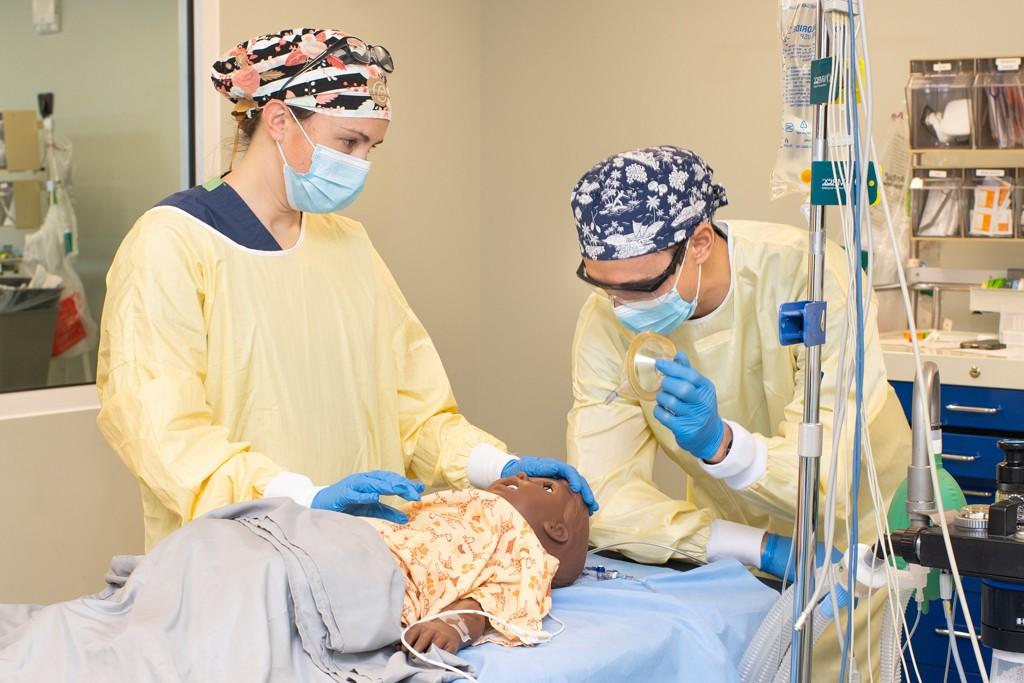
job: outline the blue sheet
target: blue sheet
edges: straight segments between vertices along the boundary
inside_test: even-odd
[[[472,664],[481,683],[609,682],[638,681],[653,683],[672,681],[737,682],[736,668],[751,637],[778,594],[758,581],[738,561],[721,561],[686,572],[591,556],[588,565],[601,564],[647,583],[622,578],[602,581],[584,576],[572,586],[554,591],[552,614],[565,622],[565,631],[548,643],[530,648],[505,648],[491,643],[461,651],[458,655]],[[554,633],[559,625],[549,618],[545,622],[545,629]]]

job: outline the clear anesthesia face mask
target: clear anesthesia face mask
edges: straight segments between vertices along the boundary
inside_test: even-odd
[[[656,370],[656,361],[661,360],[669,360],[675,357],[677,351],[673,342],[664,336],[651,332],[644,332],[635,337],[628,348],[625,358],[626,380],[604,400],[606,404],[613,402],[627,386],[636,397],[644,401],[654,401],[660,388],[663,375]]]

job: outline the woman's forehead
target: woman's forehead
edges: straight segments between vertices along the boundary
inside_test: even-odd
[[[338,117],[321,114],[317,114],[314,118],[316,127],[325,133],[354,135],[362,141],[377,144],[382,141],[387,131],[389,122],[384,120],[376,119],[362,119],[350,117]]]

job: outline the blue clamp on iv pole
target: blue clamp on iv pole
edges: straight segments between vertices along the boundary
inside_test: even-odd
[[[825,342],[825,331],[827,303],[823,301],[798,301],[781,304],[779,314],[779,341],[782,346],[801,344],[807,347],[820,346]]]

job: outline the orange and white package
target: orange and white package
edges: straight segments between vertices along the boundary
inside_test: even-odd
[[[1010,205],[1010,200],[1012,189],[1012,184],[1000,178],[987,178],[974,189],[974,207],[971,213],[971,222],[968,234],[978,236],[1007,237],[1013,237],[1012,215]]]

